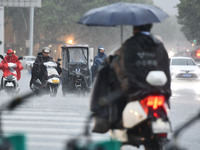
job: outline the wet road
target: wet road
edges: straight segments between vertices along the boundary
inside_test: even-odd
[[[89,113],[89,96],[85,97],[78,97],[74,95],[67,95],[66,97],[62,97],[61,88],[60,86],[57,97],[51,97],[46,95],[39,97],[33,97],[27,100],[27,102],[22,105],[12,112],[7,112],[3,113],[3,129],[5,134],[11,133],[22,132],[26,134],[27,140],[27,144],[28,150],[63,150],[65,146],[67,140],[80,135],[83,131],[84,124],[87,117]],[[173,129],[174,129],[183,123],[200,110],[200,82],[194,81],[172,81],[172,90],[173,94],[170,100],[171,102],[171,108],[170,115]],[[184,147],[191,149],[198,149],[200,146],[199,142],[200,140],[200,135],[198,134],[200,130],[200,122],[197,122],[182,135],[180,140],[180,144]],[[19,83],[21,89],[19,95],[30,91],[29,87],[30,75],[27,70],[22,70],[22,77]],[[2,91],[1,93],[1,99],[0,104],[4,103],[13,98]],[[93,140],[108,139],[108,134],[92,134]]]

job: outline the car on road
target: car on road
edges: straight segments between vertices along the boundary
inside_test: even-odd
[[[200,69],[196,62],[190,57],[174,57],[170,58],[170,70],[172,79],[200,79]]]
[[[21,61],[22,64],[25,70],[26,69],[32,68],[34,61],[35,63],[36,57],[34,56],[23,56],[23,59]]]

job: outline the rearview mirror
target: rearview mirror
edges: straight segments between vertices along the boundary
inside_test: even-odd
[[[19,57],[18,60],[22,60],[23,58],[24,57]]]
[[[59,58],[58,57],[57,61],[61,61],[63,59]]]

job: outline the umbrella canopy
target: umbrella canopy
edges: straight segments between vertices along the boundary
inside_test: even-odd
[[[159,8],[155,6],[151,5],[141,4],[130,3],[124,2],[118,2],[120,3],[116,3],[109,5],[97,8],[92,9],[87,12],[82,16],[78,22],[78,23],[87,25],[92,26],[108,26],[127,25],[140,25],[144,24],[160,22],[167,18],[169,14],[167,14]]]

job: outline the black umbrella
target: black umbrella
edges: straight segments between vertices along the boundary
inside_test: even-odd
[[[152,5],[140,4],[131,3],[123,2],[118,2],[120,3],[116,3],[101,7],[92,9],[88,11],[82,16],[78,22],[78,23],[83,24],[90,26],[112,26],[123,25],[140,25],[144,24],[160,22],[167,18],[169,16],[164,11],[157,7]],[[121,36],[122,34],[122,29],[121,31]]]

